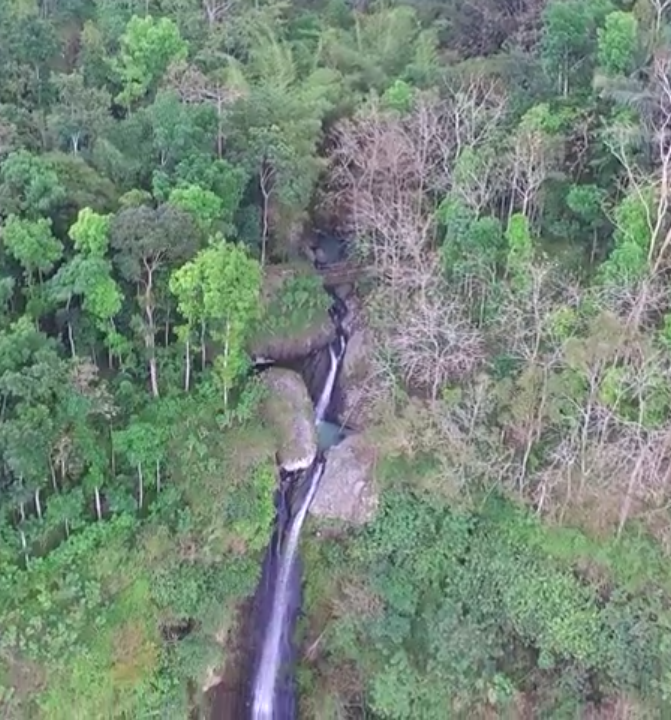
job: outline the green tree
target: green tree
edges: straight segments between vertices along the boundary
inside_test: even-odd
[[[121,48],[119,58],[114,65],[123,85],[123,89],[116,99],[130,110],[133,103],[145,96],[150,89],[161,79],[171,62],[186,59],[189,45],[182,39],[175,23],[168,16],[157,19],[150,15],[143,17],[134,16],[130,19],[120,40]]]
[[[171,175],[179,162],[208,150],[211,143],[209,128],[211,118],[207,109],[181,102],[176,93],[170,90],[160,90],[153,103],[143,110],[143,116],[150,126],[153,147],[152,158],[159,168],[156,172]],[[210,162],[212,157],[208,155]]]
[[[21,219],[14,215],[9,215],[1,231],[1,236],[3,244],[7,252],[18,261],[24,270],[27,283],[30,288],[34,284],[35,275],[41,284],[45,274],[50,272],[61,258],[63,253],[63,244],[52,233],[51,220],[44,218],[33,220]]]
[[[72,319],[72,300],[78,296],[82,301],[82,309],[91,316],[97,329],[103,333],[111,353],[120,353],[124,346],[123,338],[116,329],[113,318],[121,311],[123,298],[121,291],[112,275],[112,263],[107,257],[111,216],[101,215],[87,207],[80,211],[77,219],[69,231],[76,253],[69,261],[61,266],[50,282],[50,293],[55,302],[65,303],[66,320],[71,354],[76,355],[75,338]]]
[[[159,397],[158,370],[155,344],[158,322],[157,314],[161,300],[167,301],[167,278],[171,265],[189,259],[197,250],[199,233],[190,216],[182,211],[169,205],[162,205],[155,209],[144,206],[128,208],[117,214],[112,221],[110,232],[111,246],[114,252],[114,262],[125,279],[136,287],[141,315],[138,319],[149,366],[152,395]],[[166,323],[169,315],[169,306],[166,310]]]
[[[591,257],[593,261],[596,257],[600,235],[608,224],[604,211],[604,205],[606,198],[606,191],[593,184],[572,185],[566,197],[567,206],[579,219],[581,224],[592,238],[591,249]]]
[[[263,28],[256,33],[249,63],[243,72],[241,96],[231,110],[231,147],[250,175],[255,178],[261,197],[261,257],[264,262],[267,254],[267,242],[271,232],[271,216],[275,216],[275,235],[286,233],[294,221],[302,216],[308,205],[323,163],[317,154],[317,146],[321,138],[323,119],[334,107],[340,91],[338,74],[324,68],[316,68],[303,77],[290,45],[279,38],[276,29]]]
[[[565,97],[573,86],[583,84],[591,80],[591,69],[594,59],[597,38],[596,32],[606,16],[613,8],[609,0],[550,0],[543,13],[543,32],[541,44],[541,55],[547,75],[555,82],[560,93]]]
[[[216,228],[216,224],[221,221],[223,201],[213,192],[196,185],[183,185],[172,190],[167,203],[188,213],[192,216],[204,235],[212,234]]]
[[[220,345],[220,353],[215,360],[215,373],[222,386],[225,405],[229,402],[230,391],[246,365],[245,341],[260,313],[261,270],[259,264],[248,256],[243,247],[225,241],[219,237],[207,248],[200,251],[193,261],[187,263],[173,273],[170,283],[171,291],[177,296],[179,309],[186,319],[188,329],[193,328],[199,320],[202,327],[207,326],[212,339]]]
[[[58,96],[58,102],[48,120],[58,144],[65,141],[74,155],[78,154],[83,146],[91,147],[109,120],[109,110],[111,103],[111,95],[105,90],[86,86],[83,74],[79,70],[69,74],[62,74],[55,77],[54,82]]]
[[[57,175],[48,161],[25,150],[20,150],[9,154],[0,167],[0,210],[6,214],[24,214],[34,218],[52,211],[64,198],[64,191]]]
[[[641,193],[634,192],[624,197],[613,212],[616,229],[614,235],[614,246],[609,256],[599,267],[599,278],[614,288],[618,288],[624,291],[633,287],[645,277],[650,270],[651,234],[649,220],[655,205],[655,191],[653,187],[646,187]]]
[[[115,451],[125,458],[130,465],[135,469],[137,477],[137,507],[141,510],[144,506],[147,477],[152,478],[157,492],[160,492],[161,486],[160,466],[165,456],[165,437],[164,428],[158,427],[153,423],[144,422],[138,418],[132,418],[127,428],[113,432],[113,447]]]
[[[512,287],[518,291],[522,291],[529,287],[531,278],[528,271],[533,258],[533,242],[530,232],[529,221],[523,214],[513,214],[510,219],[504,235],[508,245],[506,273]]]
[[[638,51],[638,23],[636,18],[631,12],[615,11],[606,16],[604,27],[598,29],[598,63],[607,75],[629,75],[635,68]]]

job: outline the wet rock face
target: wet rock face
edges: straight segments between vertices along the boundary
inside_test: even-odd
[[[317,453],[317,435],[313,417],[314,413],[312,403],[306,387],[300,375],[292,370],[274,367],[263,373],[262,380],[268,391],[263,404],[263,415],[265,421],[275,434],[277,455],[279,466],[290,472],[306,468],[312,463]]]
[[[374,471],[376,456],[375,450],[364,435],[351,435],[329,451],[325,470],[319,487],[310,508],[310,513],[317,517],[340,520],[355,524],[362,524],[372,520],[377,509],[378,499],[374,486]]]

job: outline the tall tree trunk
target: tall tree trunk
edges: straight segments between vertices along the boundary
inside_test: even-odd
[[[67,328],[68,340],[71,353],[71,357],[75,358],[76,354],[76,350],[71,322],[68,319],[67,324]]]
[[[153,271],[147,267],[147,282],[144,299],[145,303],[145,313],[147,322],[147,326],[144,335],[145,343],[149,356],[149,366],[152,397],[159,398],[158,373],[155,351],[155,333],[156,331],[153,312]]]
[[[217,114],[218,118],[217,133],[217,156],[219,159],[223,158],[223,99],[221,95],[222,91],[219,87],[217,101]]]
[[[24,531],[20,529],[19,531],[20,535],[22,548],[26,564],[27,566],[29,562],[29,554],[28,550],[27,541]]]
[[[144,498],[144,481],[141,461],[137,463],[138,483],[138,509],[142,510]]]
[[[270,200],[272,189],[272,179],[273,171],[264,160],[261,170],[259,181],[260,189],[263,197],[262,214],[261,254],[261,265],[265,267],[267,252],[267,246],[269,230],[269,222]]]
[[[224,406],[228,409],[228,386],[229,382],[228,377],[228,370],[230,358],[230,321],[227,319],[226,326],[226,337],[224,346],[223,357],[224,378],[223,379]]]
[[[56,474],[56,470],[50,457],[49,461],[49,465],[51,478],[52,486],[55,492],[58,492],[58,487]]]
[[[156,459],[156,480],[157,494],[160,494],[161,490],[161,479],[160,460]]]
[[[42,520],[42,509],[40,501],[40,492],[39,488],[35,490],[35,502],[36,512],[39,519]]]
[[[152,394],[155,398],[159,398],[158,379],[158,375],[156,357],[153,355],[151,355],[149,360],[150,378]]]
[[[99,489],[97,486],[94,488],[95,502],[95,508],[98,522],[102,520],[102,509],[100,493]]]
[[[201,353],[201,371],[204,371],[206,362],[206,345],[205,340],[206,328],[205,321],[201,321],[200,339]]]
[[[191,366],[190,351],[190,342],[187,337],[185,345],[185,382],[184,389],[188,394],[190,387]]]
[[[164,328],[164,347],[168,348],[169,342],[170,320],[170,308],[168,308]]]

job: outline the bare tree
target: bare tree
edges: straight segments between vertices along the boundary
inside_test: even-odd
[[[559,166],[561,147],[559,139],[546,132],[533,117],[525,117],[515,133],[510,160],[512,177],[510,182],[511,186],[509,216],[518,209],[524,215],[533,221],[538,221],[542,212],[541,190],[550,173]]]
[[[656,41],[659,39],[663,24],[668,14],[669,8],[671,8],[671,0],[648,0],[653,9],[654,13],[654,24],[653,22],[654,40]]]
[[[429,393],[434,401],[447,384],[463,380],[474,373],[485,357],[485,345],[482,333],[471,325],[457,298],[450,298],[445,292],[436,289],[428,292],[416,293],[405,303],[400,306],[396,321],[389,329],[389,347],[395,356],[404,379],[408,385]]]
[[[202,6],[209,28],[223,21],[225,17],[236,4],[236,0],[202,0]]]
[[[646,102],[641,114],[642,126],[619,123],[609,128],[605,135],[606,143],[623,168],[626,177],[628,191],[638,198],[645,212],[649,234],[648,259],[651,275],[655,275],[668,266],[668,252],[671,245],[671,224],[669,220],[669,205],[671,198],[671,54],[661,50],[654,59],[651,83],[646,92]]]
[[[352,120],[341,123],[335,131],[333,139],[335,145],[330,170],[331,201],[349,215],[353,232],[359,240],[362,251],[370,257],[378,270],[400,277],[399,267],[412,265],[415,269],[424,265],[426,253],[433,248],[435,235],[434,207],[451,188],[454,179],[453,165],[465,149],[476,149],[493,138],[505,109],[504,102],[493,83],[482,80],[472,80],[447,90],[447,100],[431,94],[419,95],[410,114],[402,115],[385,110],[374,100]]]

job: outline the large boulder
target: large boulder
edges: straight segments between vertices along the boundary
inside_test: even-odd
[[[295,361],[327,345],[335,339],[335,328],[327,312],[332,301],[324,289],[321,278],[308,263],[295,262],[289,265],[268,266],[264,279],[263,315],[249,342],[248,351],[252,358],[265,358],[285,363]]]
[[[310,508],[310,513],[316,516],[329,519],[345,521],[349,523],[362,524],[369,521],[374,517],[378,504],[378,498],[374,485],[374,472],[376,457],[375,449],[367,438],[361,434],[354,434],[344,439],[340,444],[333,447],[328,451],[326,466],[321,482]]]
[[[289,369],[273,367],[263,373],[262,380],[267,390],[263,405],[263,418],[275,436],[277,459],[280,466],[289,472],[306,468],[313,462],[317,452],[317,436],[314,418],[314,409],[306,387],[299,374]]]

